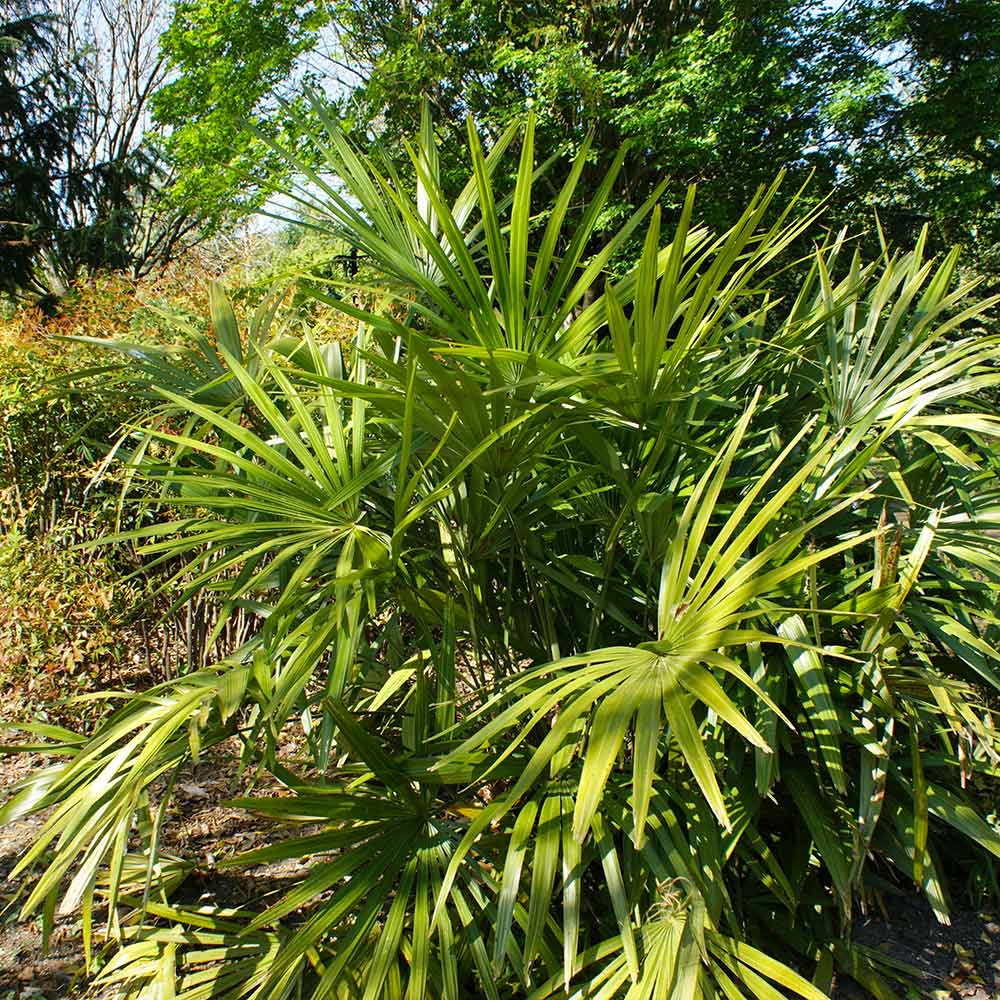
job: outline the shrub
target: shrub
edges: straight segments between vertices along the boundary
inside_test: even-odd
[[[185,610],[184,620],[158,621],[170,602],[150,602],[148,574],[121,584],[120,579],[139,569],[130,544],[85,552],[74,548],[121,526],[121,474],[95,476],[122,425],[148,410],[148,400],[116,390],[122,367],[77,338],[128,339],[151,348],[167,338],[185,343],[205,324],[199,318],[191,333],[177,321],[207,307],[208,278],[183,261],[139,286],[117,275],[103,275],[74,289],[54,317],[28,307],[7,313],[0,324],[0,681],[49,713],[59,711],[53,702],[122,675],[151,684],[169,672],[180,651],[201,651],[212,629],[212,601],[202,601]],[[134,504],[125,511],[125,528],[142,523],[142,506]]]
[[[0,671],[7,689],[18,688],[34,703],[47,703],[64,694],[115,682],[122,672],[123,627],[129,604],[124,595],[135,599],[138,588],[116,583],[116,575],[104,559],[83,556],[70,548],[77,539],[71,526],[61,525],[43,535],[30,539],[17,526],[0,537]]]
[[[114,416],[109,414],[109,398],[98,393],[72,394],[56,388],[52,381],[67,376],[74,366],[68,351],[46,340],[30,343],[9,337],[0,342],[0,497],[4,524],[20,523],[35,531],[79,510],[89,479],[89,469],[98,459],[101,452],[92,445],[93,438],[108,440],[119,426]]]
[[[343,300],[334,306],[363,323],[354,351],[271,338],[266,311],[242,329],[221,294],[211,301],[216,343],[203,369],[140,355],[135,385],[162,401],[134,442],[142,473],[184,517],[132,536],[148,557],[178,560],[177,600],[206,591],[261,613],[261,625],[238,653],[129,700],[90,737],[39,729],[38,747],[58,759],[23,785],[0,818],[53,809],[17,872],[40,869],[24,909],[107,910],[110,957],[99,978],[130,996],[225,997],[737,997],[824,996],[837,968],[886,997],[893,966],[850,938],[856,908],[911,885],[947,920],[952,876],[1000,855],[1000,834],[976,813],[965,788],[969,772],[991,773],[1000,750],[979,686],[997,687],[995,443],[998,339],[981,328],[990,306],[955,281],[956,257],[926,261],[923,246],[866,263],[840,237],[821,244],[795,298],[776,302],[767,292],[790,244],[817,223],[814,216],[768,218],[775,188],[760,193],[734,228],[718,235],[693,224],[693,193],[675,230],[664,235],[652,201],[598,253],[586,255],[612,177],[570,233],[562,224],[589,151],[584,146],[544,223],[532,225],[533,135],[528,125],[510,197],[493,190],[491,174],[511,135],[486,156],[470,129],[473,179],[453,207],[444,203],[428,121],[413,154],[415,197],[351,148],[332,122],[325,151],[345,190],[309,188],[315,221],[355,247],[406,311],[366,311]],[[169,897],[193,862],[159,856],[160,830],[176,780],[200,754],[237,736],[246,764],[270,773],[283,791],[247,796],[238,805],[292,831],[220,862],[227,871],[297,858],[304,866],[283,892],[228,911]],[[641,226],[646,241],[634,269],[594,299],[591,289],[609,257]],[[278,756],[289,726],[300,727],[308,751],[298,761]]]

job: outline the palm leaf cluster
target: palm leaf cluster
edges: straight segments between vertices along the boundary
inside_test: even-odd
[[[335,121],[325,121],[327,172],[310,172],[298,198],[308,220],[362,253],[386,308],[369,311],[336,288],[313,290],[359,324],[348,349],[275,334],[273,303],[242,334],[223,296],[213,297],[215,338],[181,355],[133,353],[132,381],[157,404],[119,450],[181,516],[130,535],[150,560],[172,561],[179,598],[205,587],[260,616],[255,638],[229,659],[128,699],[91,736],[28,726],[54,763],[29,778],[2,810],[3,821],[51,808],[21,872],[38,872],[25,912],[81,912],[89,957],[101,919],[110,952],[99,981],[139,998],[720,998],[822,997],[839,970],[879,997],[897,995],[890,960],[852,943],[852,919],[898,892],[919,890],[943,922],[960,879],[993,889],[1000,834],[976,812],[999,756],[989,708],[999,683],[995,605],[1000,572],[995,393],[999,340],[985,326],[992,305],[961,280],[955,255],[930,259],[925,245],[861,261],[844,234],[819,241],[790,296],[773,292],[816,218],[775,209],[777,186],[760,192],[732,230],[716,234],[696,225],[693,191],[675,228],[665,231],[653,198],[596,253],[593,243],[621,157],[587,207],[577,205],[586,143],[551,202],[543,205],[531,125],[485,152],[470,126],[471,179],[454,202],[442,191],[430,119],[410,149],[415,184],[349,145]],[[296,858],[304,866],[282,893],[232,910],[187,904],[181,888],[193,864],[160,849],[174,783],[203,752],[236,740],[247,768],[268,774],[281,792],[252,794],[236,804],[289,832],[221,863],[238,871]],[[633,268],[592,293],[609,262],[637,237],[643,245]],[[496,167],[520,148],[511,192],[495,189]],[[301,757],[279,755],[290,726],[305,740]]]

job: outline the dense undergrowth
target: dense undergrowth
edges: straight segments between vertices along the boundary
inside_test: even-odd
[[[127,654],[122,640],[129,611],[142,604],[144,589],[119,582],[128,573],[121,552],[82,553],[74,546],[114,529],[117,513],[117,494],[112,484],[93,486],[93,476],[122,422],[135,414],[137,409],[105,385],[73,389],[65,380],[99,361],[94,352],[70,346],[59,337],[80,333],[106,335],[111,327],[128,328],[137,304],[130,285],[111,278],[82,289],[58,317],[48,317],[35,308],[12,311],[0,322],[0,519],[0,672],[6,690],[20,693],[29,704],[44,705],[111,679]]]
[[[891,962],[851,941],[855,914],[915,885],[944,922],[956,891],[995,896],[1000,836],[987,802],[1000,756],[992,715],[998,672],[997,336],[991,332],[995,305],[962,281],[956,254],[927,260],[924,244],[865,262],[814,216],[772,211],[774,189],[761,192],[731,231],[699,228],[693,191],[676,231],[663,232],[652,200],[596,256],[586,256],[611,180],[570,232],[562,225],[588,154],[583,149],[554,203],[536,216],[532,129],[523,134],[514,190],[495,190],[490,177],[516,135],[511,132],[487,157],[470,131],[471,181],[454,204],[444,201],[429,121],[412,149],[416,192],[351,148],[331,121],[325,153],[342,189],[313,173],[301,195],[314,224],[359,250],[373,287],[355,296],[312,281],[312,296],[357,331],[347,351],[267,296],[241,320],[218,287],[209,295],[212,335],[164,346],[118,335],[108,347],[130,359],[113,391],[141,411],[116,446],[140,519],[109,542],[132,547],[175,607],[211,596],[220,626],[241,615],[248,635],[227,654],[124,701],[91,733],[24,724],[53,763],[24,782],[0,820],[51,810],[17,872],[36,877],[23,913],[82,912],[87,955],[105,986],[139,998],[389,997],[816,998],[840,971],[880,998],[898,995]],[[201,753],[237,740],[245,768],[268,773],[284,790],[237,803],[282,827],[269,845],[222,860],[223,870],[297,859],[303,866],[282,892],[230,910],[186,904],[171,895],[199,862],[159,851],[173,788]],[[637,233],[645,242],[633,271],[592,295],[606,262]],[[818,242],[790,297],[770,293],[788,285],[788,249],[809,232]],[[306,748],[295,760],[279,754],[291,729]]]
[[[295,274],[322,272],[331,252],[307,245],[278,252],[260,237],[203,248],[140,282],[117,275],[96,275],[78,284],[53,315],[25,305],[0,311],[0,681],[21,710],[40,709],[52,717],[71,716],[79,710],[62,704],[64,699],[101,686],[155,683],[209,654],[204,647],[216,620],[212,601],[197,602],[169,615],[170,599],[152,597],[161,580],[144,569],[131,544],[85,549],[86,543],[142,521],[138,506],[121,507],[122,476],[117,466],[105,467],[108,448],[122,427],[145,412],[149,401],[120,392],[116,385],[129,363],[109,365],[108,355],[85,341],[124,339],[149,347],[184,344],[207,330],[208,290],[213,276],[233,286],[239,307],[251,310],[276,283],[287,287]],[[301,318],[316,312],[296,304],[290,313]]]

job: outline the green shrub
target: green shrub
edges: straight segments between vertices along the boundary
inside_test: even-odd
[[[93,391],[73,393],[53,385],[53,380],[66,377],[80,361],[75,353],[48,343],[32,345],[9,341],[0,343],[0,499],[4,524],[20,523],[32,531],[41,530],[82,510],[91,473],[119,424],[109,405],[112,395]]]
[[[333,345],[273,337],[266,309],[241,327],[221,293],[210,301],[215,341],[179,358],[133,351],[135,391],[161,400],[132,441],[145,479],[181,517],[132,534],[146,558],[173,560],[177,601],[207,593],[260,615],[258,629],[236,653],[128,700],[90,736],[38,728],[38,749],[56,757],[3,807],[0,821],[52,809],[16,874],[38,873],[22,913],[82,910],[86,929],[106,905],[108,953],[99,981],[133,998],[439,997],[818,998],[839,969],[877,996],[894,996],[892,962],[852,943],[855,908],[916,887],[947,921],[950,886],[1000,857],[1000,834],[973,809],[968,774],[995,775],[1000,745],[979,691],[1000,687],[995,594],[1000,578],[995,447],[1000,422],[991,409],[1000,341],[982,328],[992,305],[955,281],[956,255],[927,261],[923,246],[866,263],[840,238],[822,243],[792,300],[768,295],[788,249],[817,219],[769,213],[776,188],[761,192],[734,229],[717,235],[693,223],[693,193],[677,230],[664,234],[651,202],[596,254],[589,245],[613,177],[570,232],[562,224],[589,151],[584,147],[551,211],[533,225],[534,146],[529,125],[509,198],[489,178],[512,133],[487,158],[470,128],[473,180],[453,207],[443,201],[428,119],[413,155],[415,198],[330,127],[325,151],[345,190],[310,188],[315,222],[355,247],[402,307],[368,312],[346,301],[335,307],[363,324],[349,360]],[[281,792],[258,791],[237,804],[282,827],[263,846],[221,859],[225,871],[298,861],[282,891],[230,910],[192,904],[176,886],[199,862],[159,855],[172,789],[199,755],[239,738],[243,765],[270,773]],[[636,268],[594,298],[593,287],[610,256],[637,231],[646,237]],[[307,749],[297,759],[281,752],[291,727]]]

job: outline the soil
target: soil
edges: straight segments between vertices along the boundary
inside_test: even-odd
[[[941,925],[924,899],[916,893],[894,897],[887,905],[888,913],[856,919],[853,939],[855,943],[879,953],[887,959],[913,967],[921,972],[918,982],[908,988],[904,981],[895,985],[900,997],[926,996],[938,1000],[998,1000],[1000,996],[1000,913],[954,909],[950,925]],[[843,981],[834,996],[848,1000],[868,996],[849,981]]]
[[[79,944],[76,938],[80,926],[61,921],[51,936],[48,953],[43,955],[41,920],[18,921],[17,913],[26,886],[8,880],[10,872],[31,844],[43,822],[42,817],[33,816],[0,828],[0,1000],[19,1000],[34,997],[54,998],[71,996],[70,989],[81,960]],[[5,798],[10,787],[43,763],[42,758],[34,755],[0,757],[0,797]]]

